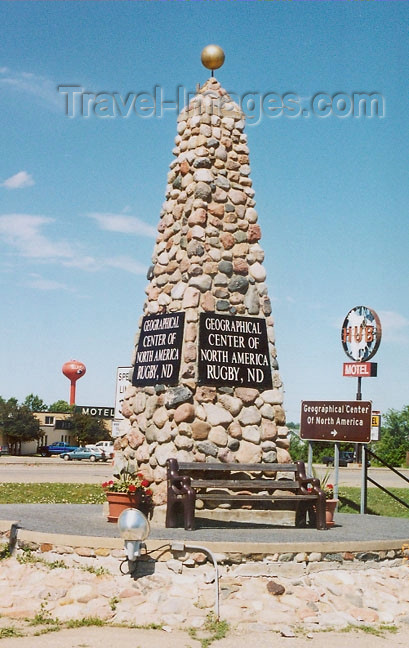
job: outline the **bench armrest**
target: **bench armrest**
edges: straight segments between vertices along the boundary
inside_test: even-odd
[[[170,476],[170,481],[169,486],[175,494],[180,494],[180,495],[188,493],[191,489],[191,481],[190,477],[186,476],[181,476],[177,475],[175,476]]]

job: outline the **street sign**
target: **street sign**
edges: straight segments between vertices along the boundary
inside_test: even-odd
[[[379,441],[380,437],[381,420],[381,416],[379,411],[374,411],[372,412],[371,421],[371,441]]]
[[[114,420],[122,420],[125,418],[122,414],[122,404],[125,392],[127,388],[131,383],[129,379],[129,374],[133,367],[117,367],[116,380],[115,399]]]
[[[371,434],[371,402],[367,401],[301,401],[301,414],[300,435],[301,439],[337,442],[369,443]]]
[[[343,364],[343,376],[362,377],[377,377],[377,363],[365,362],[350,362]]]

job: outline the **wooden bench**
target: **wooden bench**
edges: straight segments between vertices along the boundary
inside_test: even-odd
[[[196,499],[215,502],[242,502],[250,504],[260,501],[279,502],[285,501],[295,504],[296,516],[295,523],[297,527],[306,526],[308,513],[309,524],[320,530],[326,529],[325,512],[325,493],[321,490],[319,479],[306,477],[304,462],[298,461],[293,464],[274,464],[270,463],[248,464],[207,463],[195,462],[178,462],[174,457],[167,461],[167,498],[166,527],[171,528],[181,526],[178,519],[183,515],[184,528],[189,531],[195,528],[195,507]],[[276,478],[276,473],[289,473],[284,477]]]

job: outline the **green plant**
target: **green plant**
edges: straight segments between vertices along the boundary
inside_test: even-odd
[[[119,597],[115,596],[114,596],[109,600],[109,604],[110,606],[112,611],[114,611],[117,609],[117,605],[120,601]]]
[[[230,627],[227,621],[217,619],[214,613],[209,613],[204,624],[202,629],[192,628],[192,627],[188,629],[188,633],[191,638],[201,642],[201,648],[208,648],[213,641],[222,639],[222,638],[226,637]],[[203,633],[208,633],[208,636],[198,636]]]
[[[104,566],[95,567],[92,565],[83,565],[85,566],[80,566],[79,569],[93,574],[97,576],[101,576],[105,575],[110,574],[109,570],[103,567]]]
[[[52,625],[59,626],[60,624],[59,620],[51,617],[51,613],[47,608],[47,602],[42,602],[40,606],[40,610],[34,617],[30,622],[29,625],[33,626],[42,625]]]
[[[323,477],[320,478],[320,484],[321,488],[325,493],[327,499],[333,499],[334,495],[334,487],[332,483],[329,483],[329,480],[331,472],[331,468],[328,468],[325,473]],[[314,466],[312,466],[312,472],[314,477],[316,478],[318,477],[317,472]]]
[[[344,633],[360,631],[364,633],[379,637],[385,637],[385,632],[389,632],[394,635],[398,630],[397,626],[393,625],[383,624],[378,625],[380,626],[373,626],[362,624],[357,626],[349,624],[340,630],[340,632]]]
[[[15,637],[22,637],[23,635],[20,631],[13,626],[9,626],[0,629],[0,639],[4,638]]]
[[[65,624],[67,628],[76,628],[92,626],[105,626],[105,621],[97,617],[86,617],[81,619],[70,620]]]
[[[0,550],[0,560],[3,560],[11,557],[12,554],[11,553],[10,548],[8,544],[5,544]]]
[[[40,563],[45,565],[50,569],[56,569],[60,568],[65,569],[69,568],[63,560],[48,561],[44,558],[35,554],[33,554],[31,550],[23,548],[23,552],[17,556],[17,561],[21,564],[31,564]]]

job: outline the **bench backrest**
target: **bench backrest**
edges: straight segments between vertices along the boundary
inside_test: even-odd
[[[294,464],[261,463],[255,464],[224,463],[208,462],[177,462],[179,472],[225,472],[233,472],[237,471],[246,472],[290,472],[294,473],[298,472],[298,466]]]

